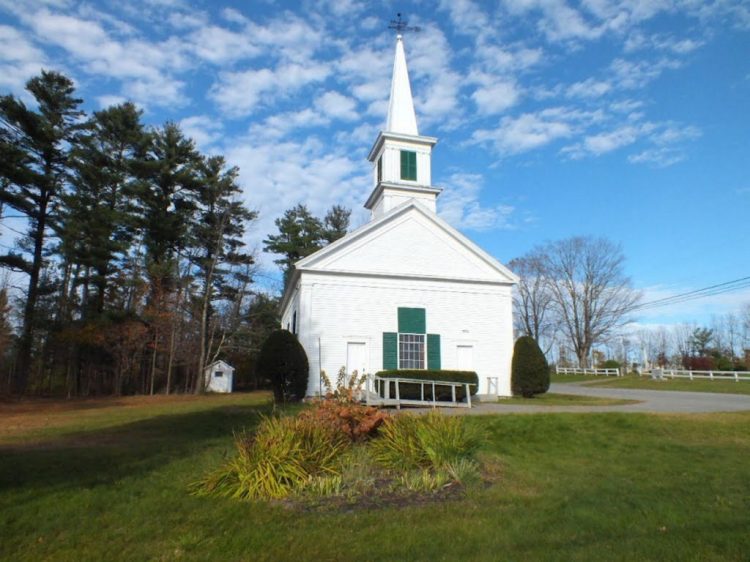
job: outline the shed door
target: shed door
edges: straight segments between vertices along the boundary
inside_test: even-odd
[[[469,345],[457,345],[457,370],[472,371],[474,370],[473,352],[473,346]]]
[[[363,342],[347,342],[347,358],[346,369],[348,374],[351,374],[355,369],[361,376],[366,370],[367,363],[366,356],[366,344]]]

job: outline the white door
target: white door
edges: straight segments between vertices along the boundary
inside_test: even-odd
[[[457,345],[457,370],[468,371],[474,370],[473,353],[473,346],[469,345]]]
[[[366,350],[366,344],[363,342],[347,342],[347,361],[346,366],[347,374],[351,375],[352,372],[356,370],[359,376],[366,372],[367,363]]]

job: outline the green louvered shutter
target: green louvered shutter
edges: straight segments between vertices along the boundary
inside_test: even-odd
[[[426,334],[426,320],[425,309],[421,308],[398,308],[398,333]]]
[[[401,179],[406,180],[416,181],[417,175],[416,153],[411,151],[406,151],[402,150],[400,153],[401,163],[401,173],[400,175]]]
[[[436,334],[427,334],[427,357],[428,369],[435,370],[441,369],[441,358],[440,339],[440,335]]]
[[[383,370],[394,370],[398,368],[398,353],[397,349],[398,343],[398,337],[397,333],[383,333]]]

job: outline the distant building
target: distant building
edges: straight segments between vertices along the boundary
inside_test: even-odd
[[[380,132],[369,154],[374,187],[364,206],[372,212],[370,222],[295,264],[295,269],[282,300],[282,326],[296,334],[307,353],[310,365],[308,396],[321,392],[319,372],[323,368],[332,379],[342,366],[351,371],[374,373],[382,369],[452,369],[477,371],[479,378],[479,394],[510,396],[510,371],[513,343],[512,306],[511,290],[518,278],[498,261],[436,215],[436,201],[442,189],[431,184],[431,150],[438,140],[418,133],[402,38],[398,35],[386,130]]]
[[[222,360],[219,360],[207,366],[204,371],[205,383],[206,391],[220,393],[231,393],[233,390],[233,378],[234,368]]]

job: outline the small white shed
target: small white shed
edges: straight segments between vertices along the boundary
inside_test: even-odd
[[[204,372],[205,379],[206,391],[210,392],[225,393],[231,393],[233,389],[233,378],[234,368],[222,360],[219,360],[207,366]]]

